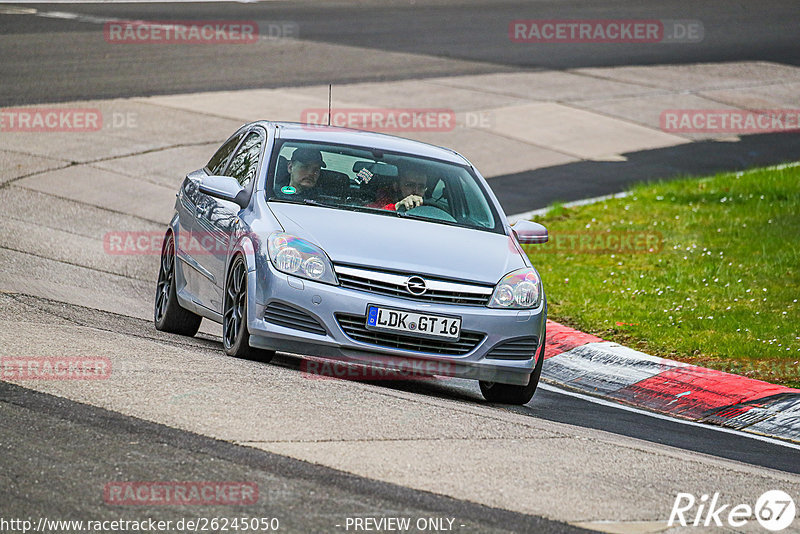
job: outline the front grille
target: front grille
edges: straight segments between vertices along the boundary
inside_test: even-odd
[[[287,305],[279,302],[272,302],[266,308],[264,317],[267,322],[288,328],[291,328],[307,332],[324,335],[327,333],[323,326],[315,319],[302,310]]]
[[[384,295],[434,303],[477,306],[484,306],[488,304],[494,287],[483,286],[423,277],[428,286],[434,285],[440,287],[430,288],[421,296],[411,294],[405,286],[405,282],[410,275],[360,269],[337,266],[335,270],[341,286],[346,288]]]
[[[354,340],[384,347],[447,355],[463,355],[473,350],[483,339],[484,335],[480,333],[461,331],[460,341],[452,341],[421,338],[386,332],[370,330],[365,327],[366,317],[361,315],[343,314],[336,314],[337,321],[346,335]]]
[[[493,359],[520,360],[527,360],[533,358],[538,347],[538,337],[532,337],[521,338],[505,342],[498,345],[491,350],[486,357]]]

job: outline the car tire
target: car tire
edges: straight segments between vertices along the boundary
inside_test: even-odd
[[[522,405],[527,404],[532,398],[537,388],[543,367],[545,342],[542,342],[537,363],[530,377],[529,384],[522,386],[496,383],[494,382],[480,381],[480,389],[483,396],[488,402],[503,404]]]
[[[156,330],[187,336],[194,336],[198,331],[202,321],[202,317],[180,306],[176,296],[175,269],[175,241],[172,232],[167,232],[162,247],[161,258],[154,307],[154,322]]]
[[[242,256],[238,255],[234,259],[231,265],[226,282],[223,310],[223,347],[226,354],[236,357],[256,360],[267,363],[274,357],[275,351],[254,348],[249,345],[249,333],[247,323],[247,266]]]

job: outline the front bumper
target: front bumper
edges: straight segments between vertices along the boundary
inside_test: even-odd
[[[426,369],[432,374],[519,385],[527,385],[539,353],[546,321],[546,302],[544,298],[538,308],[530,310],[499,310],[485,307],[437,304],[355,290],[292,277],[275,270],[268,261],[262,269],[250,272],[249,294],[248,323],[251,347],[318,356],[347,362],[387,368]],[[366,316],[367,305],[377,305],[435,314],[460,316],[462,333],[483,338],[463,354],[435,353],[424,350],[414,350],[358,341],[346,333],[340,321],[343,315]],[[304,313],[322,326],[325,334],[299,330],[293,326],[276,324],[265,319],[266,307],[277,304],[289,306]],[[536,338],[537,346],[527,359],[495,359],[491,352],[509,339],[527,339]],[[436,352],[448,352],[446,344]]]

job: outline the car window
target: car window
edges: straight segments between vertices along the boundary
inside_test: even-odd
[[[379,151],[369,148],[285,140],[278,145],[271,167],[267,190],[270,200],[307,203],[312,200],[327,207],[373,212],[385,215],[418,219],[497,232],[503,232],[497,213],[472,170],[468,167],[407,154]],[[400,201],[411,196],[424,199],[421,206],[416,199],[410,209]]]
[[[221,175],[231,158],[233,152],[241,139],[243,134],[239,134],[234,136],[229,140],[216,152],[207,165],[207,167],[211,175]]]
[[[245,139],[234,156],[225,174],[236,179],[242,187],[247,188],[252,182],[255,177],[258,168],[260,155],[263,142],[262,136],[256,132],[251,132]]]
[[[485,201],[483,193],[474,181],[469,181],[461,180],[460,186],[464,193],[466,205],[464,209],[474,223],[486,227],[492,227],[494,224],[493,217],[488,205]]]

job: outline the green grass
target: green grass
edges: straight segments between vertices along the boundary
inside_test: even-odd
[[[548,244],[526,246],[526,251],[541,275],[548,298],[549,318],[648,353],[800,388],[800,196],[800,165],[778,170],[759,169],[698,179],[689,179],[636,186],[629,196],[574,208],[557,205],[544,216],[533,219],[547,226],[552,240]],[[651,239],[664,239],[658,244],[640,242],[637,252],[603,249],[609,235],[649,235]]]

